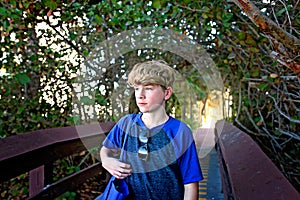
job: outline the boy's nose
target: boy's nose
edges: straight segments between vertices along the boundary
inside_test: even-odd
[[[145,94],[144,89],[141,89],[137,91],[136,90],[137,94],[136,94],[139,99],[141,99],[145,98]]]

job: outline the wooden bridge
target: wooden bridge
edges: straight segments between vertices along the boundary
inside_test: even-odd
[[[299,193],[289,182],[253,140],[246,134],[231,124],[224,121],[219,121],[216,125],[215,129],[200,129],[194,132],[194,136],[197,147],[199,151],[200,162],[205,178],[200,184],[199,189],[199,200],[210,199],[219,200],[223,199],[260,200],[278,199],[287,200],[296,200],[300,199]],[[53,163],[57,160],[67,156],[82,152],[86,149],[84,143],[87,142],[97,147],[102,142],[106,135],[113,126],[113,122],[106,122],[93,125],[79,126],[74,126],[34,131],[6,138],[0,140],[0,184],[22,174],[29,172],[29,191],[27,199],[53,199],[68,191],[74,191],[78,185],[95,176],[99,176],[103,179],[107,179],[106,172],[102,167],[100,161],[57,181],[53,181],[53,172],[54,168]],[[78,135],[78,130],[84,130],[84,135]]]

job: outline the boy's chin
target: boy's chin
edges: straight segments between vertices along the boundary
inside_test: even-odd
[[[141,109],[140,108],[140,112],[143,113],[149,113],[149,110]]]

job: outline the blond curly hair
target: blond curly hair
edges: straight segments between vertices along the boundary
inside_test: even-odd
[[[139,85],[155,84],[160,85],[164,88],[170,87],[174,87],[173,86],[175,79],[175,70],[168,65],[165,61],[159,60],[151,60],[153,61],[148,61],[141,63],[136,64],[131,71],[128,76],[128,81],[127,81],[130,86]]]

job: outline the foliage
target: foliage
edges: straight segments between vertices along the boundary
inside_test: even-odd
[[[230,55],[224,56],[222,66],[231,65],[230,69],[230,73],[222,73],[226,76],[225,80],[229,80],[230,89],[234,99],[233,108],[234,112],[233,119],[237,125],[253,136],[253,137],[287,177],[299,188],[299,169],[295,168],[300,162],[298,155],[300,142],[299,130],[299,97],[299,74],[294,70],[290,70],[289,66],[282,62],[275,62],[281,59],[274,59],[273,53],[276,51],[282,53],[284,48],[286,60],[292,60],[299,64],[299,52],[294,52],[294,48],[290,49],[275,39],[271,34],[260,31],[259,28],[250,23],[246,23],[248,19],[244,19],[243,15],[238,12],[234,12],[234,18],[243,19],[240,21],[234,20],[236,28],[231,30],[223,35],[221,48],[230,48]],[[256,6],[263,10],[265,15],[271,17],[269,19],[277,22],[278,27],[299,39],[299,10],[295,9],[292,5],[297,5],[297,1],[287,1],[284,3],[271,3],[267,5],[255,2]],[[230,42],[223,42],[225,40]]]
[[[12,199],[15,197],[26,198],[26,197],[28,193],[28,188],[29,182],[28,177],[28,173],[27,173],[19,176],[18,177],[13,179],[8,182],[4,182],[0,184],[0,195],[1,199]]]
[[[72,107],[86,105],[93,101],[88,95],[74,100],[74,85],[76,72],[99,43],[123,31],[137,29],[144,27],[158,27],[171,29],[186,35],[204,47],[213,59],[222,75],[225,89],[229,90],[233,100],[232,105],[233,112],[228,117],[252,136],[295,186],[299,186],[299,169],[293,166],[299,166],[299,115],[299,75],[289,69],[270,53],[275,49],[282,48],[282,44],[278,44],[267,33],[263,32],[251,22],[247,16],[234,4],[223,0],[211,1],[198,1],[183,0],[174,2],[162,0],[147,1],[91,1],[81,0],[68,2],[49,0],[36,1],[28,0],[21,1],[5,0],[0,3],[0,20],[1,40],[0,61],[3,74],[0,78],[0,138],[38,129],[70,125],[79,122],[78,116],[73,116]],[[131,51],[110,63],[109,68],[102,74],[95,87],[95,97],[99,108],[96,120],[103,121],[116,120],[112,107],[113,101],[111,97],[114,89],[114,82],[118,81],[134,63],[155,58],[165,60],[186,76],[189,82],[199,95],[199,101],[207,97],[207,89],[202,80],[201,74],[192,71],[192,66],[183,59],[169,52],[163,52],[153,49]],[[269,18],[283,29],[299,39],[299,2],[292,0],[263,3],[259,1],[253,2]],[[293,52],[285,47],[292,60],[299,64],[299,52]],[[174,104],[178,103],[174,98]]]

